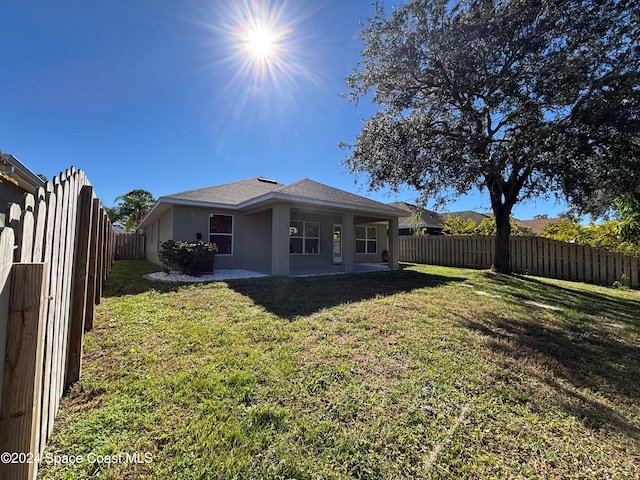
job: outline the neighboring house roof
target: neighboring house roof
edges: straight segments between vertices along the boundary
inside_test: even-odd
[[[160,197],[152,208],[142,220],[139,227],[153,220],[174,205],[184,205],[241,210],[247,210],[265,208],[274,203],[284,201],[308,208],[327,207],[338,209],[357,211],[364,215],[384,215],[390,217],[401,217],[403,212],[391,206],[304,178],[288,185],[260,177],[235,182],[177,193]]]
[[[45,187],[46,182],[28,168],[13,155],[0,152],[0,176],[2,181],[10,181],[24,190],[34,194],[36,187]]]
[[[443,228],[443,222],[449,214],[452,217],[459,217],[465,221],[471,217],[477,225],[486,218],[490,218],[494,215],[468,211],[452,212],[441,214],[425,209],[422,212],[419,226],[412,222],[412,215],[419,208],[415,205],[404,202],[395,202],[388,204],[410,214],[399,219],[399,229],[420,227],[425,228]],[[515,223],[531,230],[533,234],[538,234],[542,232],[547,225],[558,220],[557,218],[537,218],[539,219],[525,220],[514,219]]]
[[[444,220],[450,215],[452,217],[459,217],[465,221],[471,218],[477,225],[483,220],[492,216],[489,214],[485,214],[472,211],[461,211],[455,212],[439,213],[422,208],[419,227],[428,228],[442,228]],[[412,221],[412,216],[419,208],[415,205],[404,202],[395,202],[388,204],[411,214],[403,217],[399,221],[399,228],[412,228],[417,226]]]
[[[492,214],[485,214],[467,210],[467,211],[450,212],[443,215],[443,219],[449,215],[452,217],[458,217],[465,221],[470,218],[477,224],[488,218],[492,218]]]
[[[557,221],[557,218],[539,218],[541,219],[524,220],[514,219],[515,223],[523,227],[531,229],[532,233],[535,234],[541,233],[546,226],[550,223]],[[483,220],[487,218],[492,218],[494,214],[484,214],[471,211],[463,211],[459,212],[452,212],[449,214],[453,217],[459,216],[463,221],[471,217],[478,225]]]
[[[418,210],[418,206],[404,202],[394,202],[389,204],[394,207],[405,211],[411,215],[405,216],[399,219],[399,228],[442,228],[442,215],[427,209],[421,209],[420,220],[417,225],[412,219],[413,214]]]
[[[530,228],[533,234],[538,234],[542,232],[546,226],[553,222],[559,221],[557,218],[539,218],[535,219],[529,220],[524,220],[514,219],[515,223],[524,227]]]

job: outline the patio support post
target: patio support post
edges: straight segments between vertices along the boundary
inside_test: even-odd
[[[289,205],[283,204],[277,204],[272,209],[272,264],[271,271],[272,275],[280,275],[289,276],[289,239],[290,217],[290,209]]]
[[[343,216],[343,229],[342,233],[343,239],[343,264],[346,273],[352,273],[354,270],[354,248],[355,244],[354,229],[354,219],[352,213],[345,213]]]
[[[399,269],[399,233],[398,218],[394,217],[388,221],[388,241],[389,263],[389,269]]]

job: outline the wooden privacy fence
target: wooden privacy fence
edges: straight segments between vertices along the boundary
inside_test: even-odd
[[[6,209],[5,225],[0,231],[0,421],[0,453],[7,452],[12,456],[0,463],[0,479],[33,479],[37,473],[37,456],[43,451],[65,389],[80,378],[83,333],[93,326],[94,305],[99,302],[102,286],[113,260],[115,235],[105,212],[83,172],[70,169],[32,194],[26,194],[21,205],[9,204]]]
[[[142,234],[119,234],[114,238],[116,239],[115,246],[115,259],[141,259],[145,258],[145,236]]]
[[[510,259],[512,271],[518,273],[611,286],[616,281],[633,288],[640,288],[640,258],[614,253],[604,250],[533,236],[513,236],[510,240]],[[475,268],[490,268],[495,250],[495,237],[485,236],[399,236],[399,261],[436,265]]]

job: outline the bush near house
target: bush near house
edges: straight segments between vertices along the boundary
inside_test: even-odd
[[[199,276],[202,272],[209,271],[213,271],[213,267],[215,255],[218,251],[217,247],[215,243],[192,242],[168,240],[161,244],[161,249],[159,253],[159,257],[164,266],[168,270],[174,267],[179,267],[182,273],[194,276]]]

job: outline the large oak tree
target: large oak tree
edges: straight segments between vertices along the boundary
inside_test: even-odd
[[[342,146],[350,150],[344,165],[353,173],[366,176],[370,188],[413,186],[425,197],[444,200],[447,195],[462,195],[476,188],[488,192],[497,226],[496,247],[492,270],[509,273],[509,218],[516,202],[553,192],[565,192],[570,201],[595,195],[599,181],[595,172],[609,172],[607,165],[616,164],[625,172],[638,163],[629,154],[629,138],[637,143],[638,127],[637,114],[639,58],[640,2],[621,0],[512,0],[492,1],[410,0],[388,12],[377,3],[374,16],[363,25],[361,60],[347,80],[352,102],[371,96],[378,108],[371,118],[366,120],[354,142]],[[615,188],[630,188],[623,181]],[[595,175],[586,182],[585,175],[590,172]]]

